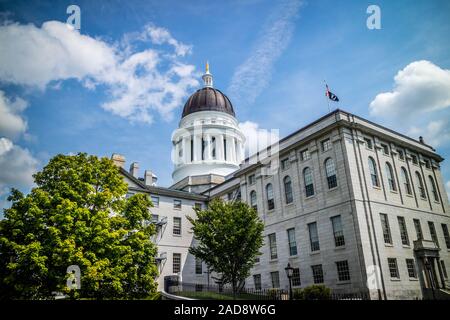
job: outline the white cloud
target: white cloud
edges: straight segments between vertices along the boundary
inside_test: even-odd
[[[135,121],[152,122],[152,113],[157,112],[166,120],[170,120],[174,109],[180,106],[192,87],[198,85],[194,66],[184,63],[180,59],[191,52],[191,47],[174,39],[167,29],[147,25],[143,32],[125,36],[122,45],[108,43],[102,40],[81,34],[64,23],[56,21],[47,21],[40,28],[31,24],[23,25],[16,23],[0,26],[0,42],[9,44],[0,47],[0,82],[36,87],[43,90],[48,87],[57,89],[61,81],[68,79],[76,79],[89,89],[94,89],[99,85],[105,85],[111,95],[111,100],[103,103],[102,107],[115,114]],[[137,41],[147,46],[151,44],[151,48],[138,50],[134,48]],[[164,43],[169,46],[163,48]]]
[[[422,60],[411,63],[397,73],[394,79],[395,83],[394,87],[392,91],[378,94],[370,104],[370,110],[372,115],[379,116],[402,116],[402,117],[414,115],[420,113],[434,111],[446,108],[450,106],[450,70],[443,69],[428,61]]]
[[[291,39],[294,29],[294,20],[302,3],[301,0],[287,0],[281,4],[277,11],[271,16],[265,28],[263,28],[261,35],[256,42],[255,47],[252,53],[236,70],[232,78],[228,91],[234,101],[239,101],[241,105],[249,104],[253,103],[270,81],[273,65],[287,47]]]
[[[239,126],[246,139],[245,149],[245,153],[247,157],[252,155],[266,147],[279,141],[279,129],[274,129],[268,130],[259,127],[259,124],[249,121],[245,121],[247,122],[240,123]]]
[[[450,141],[450,124],[448,120],[441,119],[439,120],[434,120],[430,122],[425,126],[420,127],[412,126],[409,131],[409,134],[414,137],[422,136],[425,140],[425,143],[433,146],[438,147]]]
[[[31,187],[33,183],[33,179],[32,175],[37,171],[38,162],[31,154],[28,150],[13,144],[13,142],[5,138],[0,138],[0,190],[3,192],[7,192],[10,187],[21,188],[26,188]]]
[[[4,92],[0,90],[0,136],[1,136],[13,139],[17,137],[26,131],[27,126],[27,122],[22,118],[20,114],[27,106],[27,102],[21,98],[17,98],[13,100],[11,100],[6,97]]]

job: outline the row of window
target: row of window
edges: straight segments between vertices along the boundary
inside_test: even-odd
[[[373,146],[372,139],[366,137],[364,140],[367,148],[371,150],[373,149]],[[381,143],[381,147],[383,151],[383,154],[388,156],[390,155],[389,150],[389,146],[386,144]],[[398,155],[398,158],[403,161],[405,160],[405,152],[401,149],[397,148],[396,151]],[[412,163],[415,165],[419,165],[418,157],[417,155],[411,154],[410,153]],[[431,169],[431,161],[428,159],[424,159],[425,166],[427,169]]]
[[[394,279],[400,279],[400,275],[397,260],[397,258],[387,258],[388,265],[390,277]],[[405,259],[406,266],[409,278],[416,279],[418,278],[418,276],[414,259]],[[448,278],[447,272],[445,264],[443,260],[440,260],[440,261],[442,272],[445,278]]]
[[[335,262],[338,277],[338,281],[342,282],[346,282],[350,281],[350,274],[348,262],[347,260]],[[320,284],[324,283],[324,274],[322,264],[318,264],[316,265],[311,265],[311,272],[314,284]],[[296,287],[301,286],[300,269],[298,268],[293,268],[293,274],[291,279],[292,283],[292,286]],[[271,284],[272,288],[280,288],[280,276],[278,270],[270,273]],[[261,273],[253,275],[254,286],[256,290],[261,290],[262,288]]]
[[[384,243],[392,245],[393,244],[390,227],[389,220],[387,214],[381,213],[380,218],[382,228]],[[409,247],[410,243],[408,232],[406,225],[405,218],[401,216],[397,217],[402,244]],[[428,225],[430,234],[432,239],[436,244],[439,248],[439,243],[434,222],[428,220]],[[448,227],[446,224],[441,224],[442,229],[447,249],[450,249],[450,237]],[[413,219],[414,226],[416,231],[417,239],[423,239],[423,234],[420,220],[416,219]]]
[[[336,247],[341,247],[345,245],[345,240],[342,223],[340,214],[330,218],[332,226],[334,241]],[[308,224],[309,237],[310,241],[310,246],[311,252],[318,251],[320,250],[320,244],[318,231],[317,226],[317,222],[313,222]],[[294,256],[298,254],[298,251],[295,233],[295,228],[287,229],[287,234],[289,254],[290,256]],[[271,260],[278,258],[277,247],[277,243],[276,232],[268,235],[269,252]]]
[[[327,181],[328,189],[332,189],[337,187],[337,181],[336,170],[334,162],[332,158],[327,158],[324,163],[325,167],[325,173]],[[306,167],[303,171],[303,175],[305,188],[305,196],[309,197],[313,196],[315,192],[314,187],[314,182],[313,175],[312,171],[310,167]],[[293,192],[292,181],[289,175],[283,178],[284,193],[285,197],[285,203],[289,204],[293,202]],[[268,210],[273,210],[275,207],[273,187],[272,183],[268,183],[265,188],[266,194],[267,204]],[[253,208],[257,211],[257,198],[256,191],[250,191],[250,203]],[[254,175],[249,176],[249,180],[255,180]]]
[[[380,181],[376,163],[372,157],[369,157],[368,160],[369,168],[371,179],[372,186],[376,187],[380,187]],[[392,191],[397,191],[397,186],[395,178],[393,169],[390,163],[386,161],[385,166],[385,170],[389,188]],[[408,195],[412,195],[412,189],[409,176],[406,168],[402,166],[400,169],[401,171],[401,177],[404,190]],[[422,175],[416,170],[415,176],[418,192],[421,198],[426,199],[426,190],[423,182]],[[428,176],[429,183],[431,187],[431,192],[433,196],[434,201],[439,202],[439,195],[434,178],[430,174]]]
[[[182,200],[178,199],[173,199],[173,209],[180,210],[181,210],[182,206]],[[157,196],[153,196],[152,194],[151,199],[152,203],[154,207],[159,207],[159,197]],[[202,203],[195,203],[193,208],[200,209],[202,208]]]

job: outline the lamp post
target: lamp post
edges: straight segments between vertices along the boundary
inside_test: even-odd
[[[294,268],[291,267],[290,263],[288,263],[286,269],[285,267],[286,274],[288,278],[289,282],[289,300],[292,300],[292,280],[293,272]]]
[[[426,258],[425,261],[425,266],[427,270],[429,275],[430,283],[432,291],[433,299],[433,300],[437,299],[435,297],[434,283],[434,279],[432,271],[432,267],[430,262],[428,258]]]

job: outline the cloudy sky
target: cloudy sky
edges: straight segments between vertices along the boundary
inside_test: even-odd
[[[84,152],[110,157],[113,152],[124,154],[128,163],[138,161],[142,170],[151,169],[159,176],[159,185],[171,185],[170,136],[177,126],[185,99],[200,86],[205,61],[209,59],[215,85],[231,97],[243,129],[250,134],[260,128],[278,129],[282,137],[328,112],[323,83],[325,78],[333,92],[339,96],[340,102],[333,105],[417,138],[420,134],[446,158],[450,155],[450,2],[445,0],[346,1],[259,0],[237,1],[135,1],[131,0],[49,1],[0,0],[0,207],[6,205],[5,198],[13,185],[26,192],[32,185],[32,173],[42,167],[54,154]],[[368,30],[366,7],[376,3],[381,9],[381,30]],[[67,26],[67,6],[75,3],[81,8],[81,27],[79,31]],[[450,163],[446,160],[442,168],[447,186],[450,191]]]

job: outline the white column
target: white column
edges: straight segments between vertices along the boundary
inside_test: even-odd
[[[211,143],[211,138],[210,134],[206,134],[205,136],[206,142],[206,152],[205,159],[207,160],[211,160],[212,156],[211,150],[212,152]]]
[[[194,161],[201,161],[202,157],[201,156],[202,149],[201,140],[201,136],[197,135],[195,135],[194,137],[193,135],[194,141]]]
[[[223,134],[221,134],[216,137],[216,150],[217,160],[222,161],[224,161],[224,138]]]
[[[179,150],[180,146],[179,142],[175,142],[175,156],[174,158],[176,162],[176,165],[179,165],[180,163]]]
[[[226,144],[227,152],[226,151],[227,155],[227,162],[232,162],[232,138],[230,136],[226,136],[226,140],[227,140]]]
[[[182,140],[182,163],[187,163],[187,137],[183,137]]]
[[[233,136],[231,139],[231,160],[232,162],[236,162],[236,140]]]

